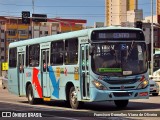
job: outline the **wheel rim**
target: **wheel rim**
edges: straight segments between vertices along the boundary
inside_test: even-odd
[[[75,90],[73,92],[72,90],[71,97],[71,102],[74,106],[77,102],[77,94]]]

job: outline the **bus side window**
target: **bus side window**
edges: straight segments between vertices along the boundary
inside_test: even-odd
[[[72,39],[67,39],[65,42],[65,52],[66,50],[65,57],[65,64],[77,64],[78,62],[78,39],[76,38]]]
[[[33,45],[29,46],[29,66],[31,67],[35,67],[39,66],[39,59],[40,49],[40,45],[38,44]]]
[[[16,67],[17,63],[17,48],[10,48],[9,53],[9,67]]]
[[[57,42],[52,42],[51,45],[51,55],[50,62],[52,66],[55,65],[63,65],[63,61],[64,57],[63,58],[64,54],[64,42],[62,41],[55,41]]]

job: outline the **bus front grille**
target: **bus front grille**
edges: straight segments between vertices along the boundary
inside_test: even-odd
[[[116,84],[132,84],[136,83],[139,79],[130,79],[128,80],[107,80],[105,81],[109,84],[115,85]]]
[[[134,93],[130,92],[115,92],[112,94],[116,97],[127,97],[132,95]]]
[[[123,88],[119,87],[109,87],[110,89],[115,90],[121,90]],[[124,86],[123,90],[124,89],[134,89],[135,86]]]

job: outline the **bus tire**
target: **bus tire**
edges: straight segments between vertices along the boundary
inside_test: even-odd
[[[80,108],[81,106],[81,102],[77,100],[77,94],[74,86],[73,85],[70,89],[69,96],[69,100],[71,108],[76,109]]]
[[[29,84],[27,90],[27,94],[28,102],[31,104],[35,104],[36,103],[36,99],[34,98],[33,89],[31,84]]]
[[[126,107],[128,104],[129,100],[114,100],[114,104],[115,102],[116,107],[121,109]]]

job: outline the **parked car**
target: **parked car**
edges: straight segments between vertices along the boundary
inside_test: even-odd
[[[3,75],[2,82],[2,88],[4,89],[8,88],[8,75],[7,73],[4,77]]]
[[[158,96],[159,92],[160,88],[159,90],[159,86],[158,83],[155,82],[152,77],[151,77],[149,81],[150,87],[150,94],[152,94],[154,96]]]

